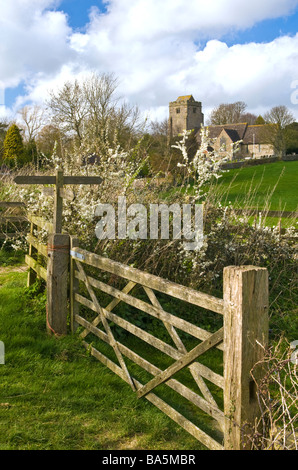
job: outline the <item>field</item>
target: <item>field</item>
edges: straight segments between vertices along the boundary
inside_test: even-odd
[[[292,162],[281,162],[251,167],[244,167],[241,169],[230,170],[224,174],[218,181],[216,185],[217,192],[223,204],[226,205],[230,203],[236,207],[248,207],[268,210],[285,211],[297,211],[298,205],[298,161]]]

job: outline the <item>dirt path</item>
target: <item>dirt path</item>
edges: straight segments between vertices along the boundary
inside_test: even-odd
[[[22,266],[14,267],[1,267],[0,265],[0,274],[12,272],[23,272],[27,271],[28,267],[27,265],[20,265]]]

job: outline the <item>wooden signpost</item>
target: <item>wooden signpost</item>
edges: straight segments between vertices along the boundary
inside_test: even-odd
[[[54,185],[54,188],[44,187],[44,193],[54,197],[53,233],[49,235],[48,246],[47,285],[47,323],[48,331],[59,335],[63,335],[67,334],[68,276],[69,270],[68,268],[70,256],[70,235],[62,233],[63,219],[63,199],[74,201],[74,196],[73,192],[65,188],[64,185],[99,185],[102,181],[101,177],[93,176],[64,176],[63,171],[57,169],[56,176],[19,176],[15,177],[14,182],[21,185]]]

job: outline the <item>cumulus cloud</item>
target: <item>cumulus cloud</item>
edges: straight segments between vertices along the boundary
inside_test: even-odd
[[[47,10],[57,3],[49,0],[14,0],[12,3],[5,0],[0,0],[1,15],[0,20],[0,58],[1,68],[0,79],[3,86],[10,87],[17,86],[19,82],[37,74],[53,74],[66,62],[72,59],[71,53],[68,43],[68,36],[72,33],[68,25],[66,15],[61,12]]]
[[[59,2],[47,0],[15,0],[11,2],[0,0],[2,11],[0,34],[0,62],[6,66],[0,72],[0,82],[6,86],[16,86],[21,80],[25,82],[27,96],[18,98],[18,106],[27,100],[41,101],[49,89],[58,86],[66,80],[88,71],[113,72],[119,77],[119,93],[132,103],[150,111],[152,116],[160,118],[167,116],[167,104],[179,95],[192,93],[196,99],[202,101],[205,111],[220,103],[241,100],[246,102],[252,112],[261,111],[278,104],[290,106],[291,82],[297,78],[297,67],[298,35],[279,37],[269,43],[236,44],[229,47],[222,39],[227,32],[246,29],[263,20],[290,14],[298,4],[298,0],[270,0],[243,2],[236,0],[214,0],[210,3],[203,0],[128,0],[111,0],[106,3],[106,12],[101,12],[95,7],[91,10],[90,19],[83,32],[74,31],[69,27],[66,14],[59,10]],[[200,41],[204,41],[204,47],[200,48]]]
[[[91,31],[100,30],[106,35],[112,34],[116,41],[143,41],[154,40],[171,35],[185,35],[194,38],[209,38],[215,35],[221,35],[230,30],[239,30],[248,28],[265,19],[277,18],[290,13],[298,4],[298,0],[270,0],[243,2],[236,0],[214,0],[207,2],[203,0],[165,0],[161,2],[157,0],[130,0],[126,2],[122,0],[108,0],[108,13],[103,15],[94,8],[91,17]]]

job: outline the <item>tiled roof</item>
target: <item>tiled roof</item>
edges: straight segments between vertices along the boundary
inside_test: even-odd
[[[246,144],[253,144],[253,143],[257,144],[261,144],[263,139],[264,142],[264,125],[248,125],[247,130],[243,139],[243,143]]]
[[[195,100],[194,99],[192,95],[184,95],[186,96],[181,96],[177,98],[177,101],[187,101],[191,99]]]
[[[208,126],[209,136],[211,139],[215,139],[219,136],[223,129],[224,129],[229,136],[232,140],[234,142],[236,142],[240,140],[243,140],[247,127],[247,123],[238,123],[238,124],[216,125],[212,126]]]
[[[209,136],[210,139],[217,139],[221,133],[223,128],[233,142],[243,141],[243,144],[259,144],[264,143],[264,125],[249,125],[246,123],[236,123],[238,124],[233,124],[208,126]],[[198,133],[197,137],[198,143],[200,140],[200,133]]]

